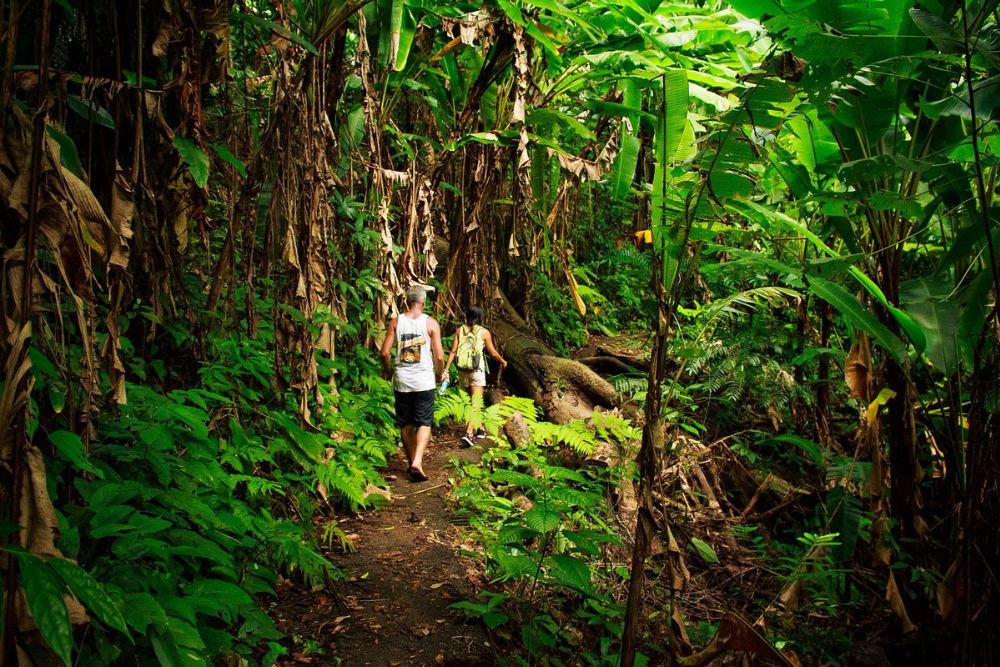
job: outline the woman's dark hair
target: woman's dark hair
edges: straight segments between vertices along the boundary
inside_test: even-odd
[[[471,326],[477,325],[482,323],[484,316],[484,312],[482,308],[476,305],[470,305],[466,311],[466,325]]]

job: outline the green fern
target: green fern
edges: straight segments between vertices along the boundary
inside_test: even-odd
[[[355,544],[339,526],[337,520],[333,519],[323,523],[321,535],[321,541],[329,548],[333,546],[334,540],[338,541],[341,550],[345,552],[351,552],[355,551]]]
[[[554,446],[562,444],[568,446],[577,454],[581,456],[586,456],[594,452],[597,445],[597,438],[595,432],[583,422],[578,419],[564,424],[555,424],[547,422],[537,422],[530,427],[534,438],[547,442]]]
[[[617,392],[634,400],[644,400],[648,385],[648,379],[644,376],[622,374],[624,375],[616,375],[609,378]]]
[[[327,488],[328,493],[335,493],[348,502],[353,511],[366,505],[364,490],[368,484],[368,480],[363,470],[355,466],[347,465],[335,459],[316,467],[316,478],[318,482],[324,484]]]
[[[323,586],[329,581],[339,578],[341,573],[320,553],[306,543],[301,528],[288,522],[277,522],[271,526],[273,532],[265,546],[272,560],[278,563],[287,572],[300,574],[307,584],[313,587]]]

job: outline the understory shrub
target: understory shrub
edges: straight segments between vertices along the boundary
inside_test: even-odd
[[[333,362],[343,377],[361,378],[333,390],[323,385],[324,406],[314,412],[315,429],[302,423],[291,395],[276,395],[271,385],[273,355],[267,331],[260,339],[209,336],[194,387],[169,390],[150,384],[127,383],[128,403],[98,420],[95,436],[87,446],[61,418],[46,419],[47,439],[53,446],[48,468],[50,493],[57,509],[60,532],[57,545],[68,560],[20,555],[29,604],[48,643],[64,661],[79,665],[140,664],[206,665],[222,658],[270,664],[286,650],[278,641],[282,636],[260,605],[261,597],[274,596],[277,574],[300,578],[308,585],[320,588],[341,574],[320,552],[320,541],[349,543],[333,519],[314,517],[319,506],[356,509],[371,504],[365,489],[383,482],[378,472],[395,443],[389,384],[370,371],[375,359],[359,349],[349,363]],[[91,613],[87,632],[72,633],[62,595],[68,589]],[[42,360],[35,370],[40,392],[58,381]],[[132,358],[130,365],[153,377],[163,372]],[[38,349],[32,357],[45,359]]]
[[[624,611],[618,595],[629,576],[608,502],[609,493],[622,477],[630,479],[633,471],[612,465],[571,468],[556,461],[592,455],[597,447],[629,448],[641,436],[636,428],[620,416],[597,412],[586,422],[578,420],[560,426],[540,420],[536,406],[528,399],[512,398],[483,410],[483,422],[495,445],[483,450],[481,463],[458,465],[454,481],[454,497],[460,514],[467,519],[479,549],[467,554],[481,560],[493,586],[478,599],[459,602],[454,607],[480,619],[505,642],[522,647],[507,658],[512,665],[557,664],[615,665]],[[435,418],[465,420],[472,405],[468,396],[454,391],[439,402]],[[529,427],[530,439],[515,447],[508,441],[500,427],[517,411]]]

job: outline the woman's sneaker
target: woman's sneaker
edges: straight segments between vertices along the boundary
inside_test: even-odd
[[[464,434],[460,439],[460,446],[463,448],[467,448],[471,447],[475,444],[469,434]]]
[[[477,439],[481,439],[485,438],[487,434],[485,428],[481,428],[476,431],[475,436]]]

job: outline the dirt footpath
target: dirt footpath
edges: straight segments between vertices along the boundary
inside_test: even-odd
[[[328,553],[331,560],[348,573],[348,580],[332,584],[332,590],[308,591],[293,583],[282,586],[271,613],[281,630],[294,638],[291,652],[279,660],[278,665],[402,666],[407,665],[494,665],[495,655],[482,626],[447,607],[456,601],[475,598],[477,576],[471,561],[459,556],[456,531],[444,498],[450,489],[448,478],[452,471],[447,461],[453,456],[465,461],[478,459],[478,451],[458,448],[458,430],[438,429],[423,466],[430,480],[418,484],[407,481],[405,462],[400,453],[387,472],[392,501],[385,507],[342,520],[339,527],[350,535],[356,535],[354,553]]]

